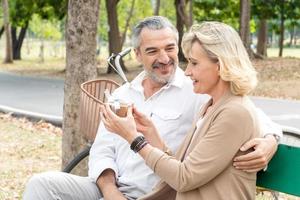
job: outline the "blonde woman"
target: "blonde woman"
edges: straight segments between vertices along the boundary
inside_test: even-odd
[[[113,113],[108,106],[102,108],[102,116],[104,124],[108,130],[117,133],[129,143],[132,150],[139,153],[146,163],[162,180],[152,193],[140,199],[167,199],[190,200],[212,199],[249,200],[255,198],[256,173],[249,173],[233,168],[232,161],[235,156],[246,154],[238,149],[247,141],[260,135],[260,128],[255,114],[254,107],[247,95],[257,85],[256,72],[252,66],[246,51],[238,34],[231,26],[218,22],[205,22],[199,25],[194,25],[189,32],[184,35],[182,45],[185,55],[189,62],[185,74],[192,79],[194,92],[200,94],[207,94],[212,97],[201,109],[198,118],[193,125],[191,131],[186,137],[175,156],[170,152],[150,119],[133,108],[129,108],[126,118],[120,118]]]

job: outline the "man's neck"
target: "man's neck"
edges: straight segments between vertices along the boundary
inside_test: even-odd
[[[143,80],[142,85],[144,89],[144,93],[145,99],[148,99],[150,97],[162,88],[165,84],[158,83],[149,78],[147,78]]]

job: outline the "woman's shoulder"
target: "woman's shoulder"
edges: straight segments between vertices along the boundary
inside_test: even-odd
[[[244,118],[252,119],[254,116],[255,111],[255,107],[252,101],[246,96],[234,96],[227,101],[227,102],[220,106],[219,112],[218,113],[225,117],[231,117],[239,119],[246,119]]]

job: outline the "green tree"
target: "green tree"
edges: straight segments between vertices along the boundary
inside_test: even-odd
[[[267,48],[268,28],[268,20],[272,19],[272,18],[276,17],[275,13],[274,4],[274,0],[267,0],[263,1],[259,0],[252,0],[252,6],[251,8],[252,16],[257,19],[258,34],[257,39],[258,37],[257,44],[257,54],[263,57],[267,57]]]
[[[35,13],[39,15],[44,19],[56,18],[60,20],[65,16],[66,12],[67,4],[67,0],[9,0],[10,8],[10,15],[12,23],[12,27],[11,32],[12,32],[13,54],[13,59],[21,59],[21,49],[26,33],[29,23],[32,17]]]
[[[41,40],[40,51],[40,56],[41,62],[44,62],[44,40],[51,40],[56,41],[61,39],[62,37],[62,33],[60,32],[59,21],[54,18],[52,20],[42,19],[38,14],[34,14],[32,17],[32,18],[29,25],[29,29]]]
[[[193,16],[194,14],[194,20],[198,22],[205,21],[220,21],[228,24],[238,29],[239,25],[239,7],[240,5],[238,0],[226,0],[228,1],[220,0],[195,0],[194,3]]]

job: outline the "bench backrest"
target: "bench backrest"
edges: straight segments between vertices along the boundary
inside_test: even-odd
[[[257,186],[289,194],[297,196],[300,196],[300,148],[287,145],[283,144],[279,144],[277,152],[269,163],[266,171],[262,171],[258,172],[257,177]]]

